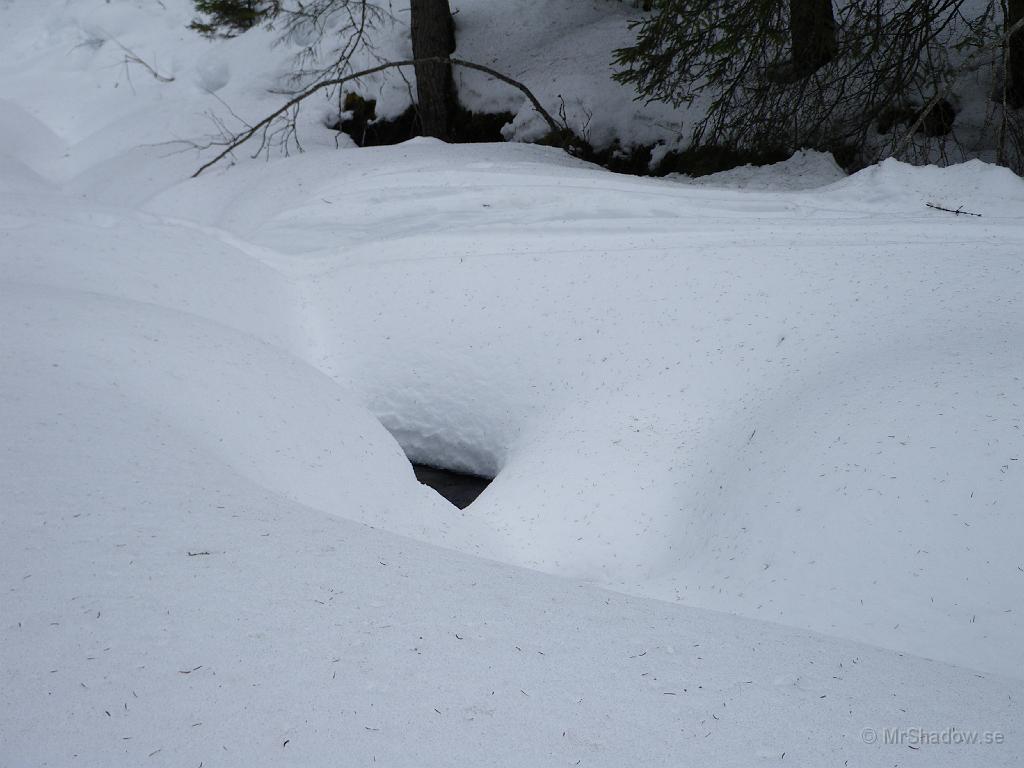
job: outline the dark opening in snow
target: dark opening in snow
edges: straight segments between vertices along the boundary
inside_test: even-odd
[[[465,509],[477,498],[490,483],[494,479],[430,466],[423,464],[413,463],[413,468],[418,481],[432,488],[454,505],[460,509]]]

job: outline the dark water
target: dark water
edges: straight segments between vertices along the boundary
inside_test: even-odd
[[[422,483],[432,488],[459,509],[465,509],[477,498],[490,483],[492,479],[433,467],[427,465],[414,463],[413,466],[416,477]]]

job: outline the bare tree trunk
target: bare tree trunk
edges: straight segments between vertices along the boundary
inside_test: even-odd
[[[418,112],[422,134],[446,140],[450,137],[451,114],[454,100],[451,63],[433,61],[415,64],[417,87]],[[411,30],[413,59],[447,58],[455,49],[454,25],[452,19],[449,0],[411,0]]]
[[[1024,107],[1024,30],[1018,30],[1007,39],[1006,75],[1007,85],[1006,96],[1009,107],[1016,108]],[[1007,0],[1005,26],[1007,30],[1024,19],[1024,0]]]
[[[812,74],[833,59],[836,53],[835,22],[832,4],[832,0],[790,0],[790,28],[794,74],[798,77],[804,77]]]

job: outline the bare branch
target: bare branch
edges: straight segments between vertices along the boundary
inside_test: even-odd
[[[145,61],[131,49],[124,45],[115,37],[109,35],[109,39],[117,45],[124,53],[124,61],[125,65],[132,63],[140,65],[150,73],[158,82],[167,83],[174,82],[174,76],[168,76],[160,74],[157,70]]]
[[[269,128],[273,122],[295,108],[303,101],[323,89],[336,86],[389,69],[405,67],[426,63],[448,63],[452,65],[482,72],[510,85],[521,91],[555,134],[561,133],[561,128],[536,97],[524,84],[489,67],[460,59],[441,57],[411,59],[388,62],[340,77],[321,80],[295,95],[276,110],[232,138],[218,155],[198,168],[193,174],[194,179],[255,136],[260,133],[262,139],[261,148],[266,146]]]

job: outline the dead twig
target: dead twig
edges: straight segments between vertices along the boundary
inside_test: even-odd
[[[955,215],[961,215],[977,217],[982,217],[981,213],[975,213],[963,210],[962,206],[956,209],[952,209],[931,203],[924,204],[929,208],[954,214]]]
[[[124,54],[124,62],[125,66],[132,63],[140,65],[150,73],[158,82],[167,83],[174,82],[174,76],[167,76],[161,74],[131,49],[124,45],[114,36],[108,34],[108,39],[114,43],[121,49]]]

